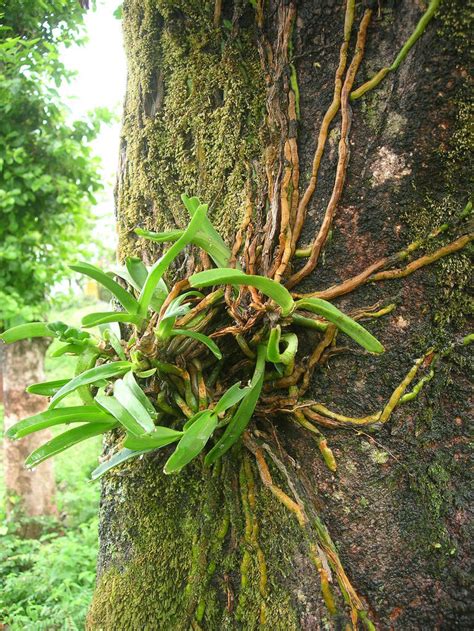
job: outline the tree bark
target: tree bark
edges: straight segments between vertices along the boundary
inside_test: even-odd
[[[402,279],[366,284],[336,301],[347,314],[376,303],[397,305],[391,313],[367,324],[387,349],[381,358],[358,352],[352,344],[333,355],[313,374],[309,396],[349,416],[361,417],[383,406],[414,363],[431,347],[450,349],[438,363],[434,376],[415,399],[399,407],[378,433],[338,429],[325,431],[339,467],[331,473],[310,435],[276,414],[258,425],[266,443],[266,457],[275,483],[306,509],[306,528],[261,481],[253,453],[242,446],[223,459],[222,467],[208,473],[198,462],[174,477],[161,474],[167,453],[151,454],[108,475],[102,486],[98,582],[88,621],[90,629],[257,629],[342,629],[354,623],[333,572],[329,582],[336,599],[335,611],[329,611],[320,593],[327,567],[314,567],[314,546],[322,546],[325,523],[353,588],[376,629],[466,629],[472,626],[468,601],[468,479],[466,474],[468,405],[467,348],[456,344],[466,332],[468,257],[461,251]],[[117,189],[117,215],[121,256],[138,254],[153,262],[160,252],[134,235],[136,225],[158,231],[185,225],[186,217],[179,200],[180,193],[193,194],[210,203],[212,221],[230,245],[249,204],[253,205],[253,234],[262,236],[262,266],[270,268],[278,251],[270,229],[272,213],[279,221],[290,139],[297,139],[301,196],[310,179],[318,131],[332,98],[343,33],[344,2],[328,1],[214,2],[125,1],[123,19],[129,71]],[[351,278],[382,257],[393,254],[453,218],[468,201],[468,10],[462,1],[446,0],[398,70],[349,108],[349,164],[331,232],[316,269],[296,291],[321,290]],[[355,82],[356,87],[392,61],[417,24],[427,2],[387,2],[371,16],[365,54]],[[339,113],[332,125],[299,247],[309,245],[321,224],[334,184],[342,122]],[[349,46],[348,66],[354,54],[357,29],[367,3],[358,3]],[[321,336],[307,333],[300,345],[307,356]],[[200,263],[195,251],[186,257],[180,273]],[[431,253],[457,235],[427,245]],[[287,112],[293,98],[300,118]]]
[[[25,469],[24,461],[31,452],[52,437],[50,430],[43,430],[16,442],[4,437],[3,455],[5,478],[7,514],[11,517],[19,520],[23,537],[37,537],[41,531],[41,524],[33,518],[44,516],[56,515],[54,467],[51,461],[47,461],[32,470]],[[46,398],[24,392],[27,386],[44,380],[43,362],[46,348],[43,340],[32,340],[13,343],[3,349],[4,427],[5,431],[21,419],[44,411],[48,404]]]

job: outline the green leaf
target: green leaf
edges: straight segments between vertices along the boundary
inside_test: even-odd
[[[0,335],[0,339],[7,344],[26,339],[40,337],[54,337],[54,333],[49,328],[46,322],[32,322],[34,323],[29,323],[10,328]]]
[[[144,435],[144,430],[142,426],[126,408],[117,400],[115,396],[107,396],[100,394],[95,396],[95,401],[110,414],[129,432],[135,435]]]
[[[125,260],[125,266],[133,282],[133,286],[140,291],[146,281],[148,275],[148,271],[145,265],[141,259],[137,257],[127,257]]]
[[[267,346],[267,357],[268,361],[278,364],[288,365],[294,360],[298,346],[298,337],[293,333],[289,333],[281,336],[281,329],[280,325],[278,325],[271,329]],[[283,341],[287,346],[284,352],[280,352],[280,342]]]
[[[228,451],[237,441],[243,433],[248,425],[251,419],[260,395],[263,384],[265,368],[266,349],[266,345],[259,345],[257,352],[257,360],[255,370],[250,385],[250,389],[240,404],[236,412],[227,426],[222,436],[206,456],[205,463],[208,467]]]
[[[61,388],[56,393],[53,397],[50,404],[50,408],[54,408],[61,400],[71,392],[82,386],[91,384],[105,379],[108,380],[113,377],[121,375],[128,371],[132,367],[132,363],[127,361],[117,361],[89,369],[69,381]]]
[[[254,287],[275,301],[281,308],[282,317],[288,316],[294,308],[294,301],[287,289],[282,285],[266,277],[254,275],[248,275],[239,270],[227,268],[208,270],[192,275],[189,280],[191,286],[201,288],[216,285],[228,284],[238,286],[250,286]]]
[[[170,337],[180,335],[192,338],[197,340],[206,346],[218,359],[222,359],[222,354],[219,348],[212,339],[205,335],[198,332],[192,330],[182,329],[172,329],[171,332]]]
[[[175,450],[166,463],[164,469],[165,474],[177,473],[202,451],[217,425],[218,421],[217,415],[210,411],[199,417],[185,432]]]
[[[181,237],[176,242],[151,268],[139,298],[139,312],[141,316],[146,316],[151,299],[158,283],[168,268],[171,263],[186,246],[191,242],[193,237],[199,228],[200,223],[206,215],[207,209],[207,205],[202,205],[196,211],[191,221]]]
[[[96,480],[115,467],[127,461],[150,451],[150,449],[139,450],[139,451],[127,449],[125,448],[115,454],[107,461],[98,466],[92,473],[91,476],[92,480]]]
[[[204,297],[202,293],[194,290],[195,291],[188,291],[171,301],[164,314],[160,319],[158,326],[155,328],[155,332],[158,338],[165,340],[171,336],[172,329],[177,318],[182,316],[189,312],[191,306],[188,304],[182,304],[187,298],[195,296],[200,297]]]
[[[218,415],[224,412],[236,404],[244,398],[251,388],[248,387],[240,389],[240,383],[242,382],[237,382],[226,391],[217,404],[214,409],[214,413]]]
[[[194,244],[203,250],[208,253],[218,267],[226,267],[229,263],[231,256],[231,252],[223,240],[221,236],[216,230],[209,219],[206,215],[203,219],[200,227],[193,240]],[[188,198],[184,193],[181,198],[192,218],[200,204],[200,200],[196,197]]]
[[[73,406],[75,407],[61,408],[51,410],[47,410],[38,414],[23,419],[12,426],[7,431],[5,435],[12,439],[18,439],[34,432],[60,424],[97,422],[104,423],[116,424],[115,418],[107,414],[96,406]]]
[[[32,384],[26,388],[26,392],[43,396],[52,396],[62,388],[66,384],[71,380],[69,379],[62,379],[60,380],[56,380]]]
[[[198,230],[194,235],[191,242],[209,254],[218,267],[226,267],[229,263],[231,252],[223,240],[221,236],[215,229],[207,216],[202,219],[201,225]],[[158,233],[138,228],[134,230],[138,235],[158,243],[169,242],[175,242],[184,235],[184,230],[176,230]],[[199,199],[195,197],[189,198],[182,194],[181,198],[191,217],[192,218],[199,207],[201,205]]]
[[[132,388],[124,380],[120,379],[114,383],[114,396],[117,400],[135,420],[140,429],[132,431],[135,434],[140,435],[144,433],[148,433],[154,431],[154,425],[153,418],[157,416],[155,410],[150,414],[148,410],[149,402],[145,405],[135,394]],[[139,389],[138,385],[134,385]],[[146,398],[143,392],[143,397]]]
[[[100,324],[115,322],[130,323],[134,324],[139,328],[143,322],[143,317],[125,312],[96,312],[84,316],[82,320],[82,325],[87,328],[96,326]]]
[[[66,344],[59,347],[53,352],[51,353],[51,357],[55,358],[68,354],[78,355],[85,351],[85,347],[83,345],[75,344]]]
[[[25,461],[25,465],[30,468],[36,466],[45,460],[73,446],[78,443],[106,432],[115,427],[109,423],[88,423],[88,424],[68,430],[50,440],[31,453]]]
[[[92,278],[108,289],[117,299],[128,312],[135,313],[138,311],[138,301],[126,290],[122,287],[108,275],[98,268],[85,262],[83,262],[70,266],[71,269]]]
[[[157,243],[176,242],[179,238],[183,236],[184,230],[175,230],[164,232],[158,233],[140,228],[135,228],[134,232],[139,236],[153,241]]]
[[[150,449],[155,449],[163,447],[177,441],[183,436],[183,432],[177,431],[167,427],[161,426],[156,426],[154,431],[150,434],[139,436],[128,435],[124,443],[125,447],[133,450]]]
[[[135,379],[132,371],[126,373],[123,379],[124,383],[129,387],[133,394],[140,402],[147,411],[152,418],[156,418],[157,413],[153,405],[145,393],[142,389],[138,384]]]
[[[384,347],[376,338],[357,322],[343,313],[332,304],[324,300],[316,298],[307,298],[296,301],[296,309],[304,309],[322,316],[335,325],[364,348],[370,352],[375,353],[380,353],[384,352]]]
[[[104,340],[110,344],[119,358],[121,360],[126,361],[126,356],[122,346],[119,339],[111,329],[108,328],[103,331],[103,336]]]
[[[139,292],[140,292],[148,276],[148,272],[147,268],[139,258],[135,257],[127,257],[125,260],[125,268],[116,273],[134,287]],[[163,279],[160,280],[155,290],[150,303],[151,308],[156,311],[159,311],[168,294],[168,289]]]

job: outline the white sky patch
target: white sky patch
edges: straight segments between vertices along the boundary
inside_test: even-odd
[[[83,118],[92,110],[98,107],[106,107],[117,115],[117,120],[109,125],[103,125],[100,134],[93,143],[94,154],[102,158],[104,191],[97,195],[97,205],[93,212],[98,218],[94,236],[100,237],[108,247],[116,248],[116,234],[114,224],[114,213],[113,190],[118,159],[120,120],[126,85],[126,63],[123,42],[121,21],[114,17],[113,13],[118,7],[120,0],[98,0],[96,11],[90,10],[85,13],[85,23],[88,40],[84,46],[73,46],[63,51],[61,57],[67,69],[78,73],[71,83],[62,85],[60,92],[74,119]]]

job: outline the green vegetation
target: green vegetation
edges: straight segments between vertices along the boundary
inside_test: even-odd
[[[64,630],[71,631],[83,628],[86,614],[93,592],[97,551],[97,519],[99,495],[99,487],[89,482],[91,472],[95,466],[100,449],[100,439],[96,438],[77,446],[75,458],[71,459],[68,454],[59,454],[55,462],[55,474],[57,482],[57,494],[58,518],[42,519],[44,535],[39,539],[25,539],[16,533],[23,520],[19,515],[7,521],[4,511],[4,487],[0,486],[0,531],[2,543],[0,550],[0,621],[14,631]],[[76,360],[67,355],[54,359],[50,356],[61,343],[56,341],[49,348],[46,359],[46,377],[52,380],[65,375],[73,376]],[[75,403],[81,404],[78,396]]]
[[[77,43],[82,33],[82,9],[76,0],[61,2],[54,0],[26,3],[19,0],[6,0],[1,6],[0,56],[0,198],[0,328],[34,319],[42,319],[51,288],[68,273],[67,265],[77,253],[86,251],[84,244],[88,242],[90,211],[95,192],[100,188],[97,160],[91,156],[90,142],[98,133],[101,120],[108,116],[107,111],[97,111],[86,121],[68,121],[68,111],[62,103],[57,89],[70,75],[60,60],[59,49]]]

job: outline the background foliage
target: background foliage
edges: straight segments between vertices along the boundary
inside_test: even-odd
[[[60,454],[55,462],[55,475],[57,482],[57,502],[59,514],[58,518],[44,520],[44,535],[38,540],[21,538],[17,533],[18,521],[6,519],[4,509],[5,503],[0,501],[0,535],[2,543],[0,547],[0,622],[9,625],[10,631],[67,630],[83,629],[86,614],[92,595],[95,580],[97,548],[97,520],[99,497],[99,485],[89,483],[91,471],[96,467],[102,441],[98,438],[79,444],[74,460],[66,453]],[[49,348],[45,363],[46,378],[55,379],[74,374],[76,358],[67,355],[52,360],[51,354],[60,343],[56,341]],[[80,309],[75,306],[68,311],[60,312],[74,322],[91,309],[91,305]],[[3,478],[0,476],[0,495],[3,499]],[[57,318],[59,314],[53,313],[51,318]],[[0,429],[2,424],[0,407]]]
[[[97,135],[101,121],[109,116],[105,110],[96,111],[87,121],[68,121],[68,109],[61,103],[57,87],[71,76],[60,61],[61,48],[79,42],[82,35],[82,11],[77,0],[44,0],[40,2],[24,2],[20,0],[6,0],[2,5],[0,36],[0,265],[0,326],[40,318],[44,312],[51,289],[66,273],[67,265],[84,247],[88,240],[91,204],[95,202],[94,194],[100,187],[98,162],[91,154],[90,141]]]

